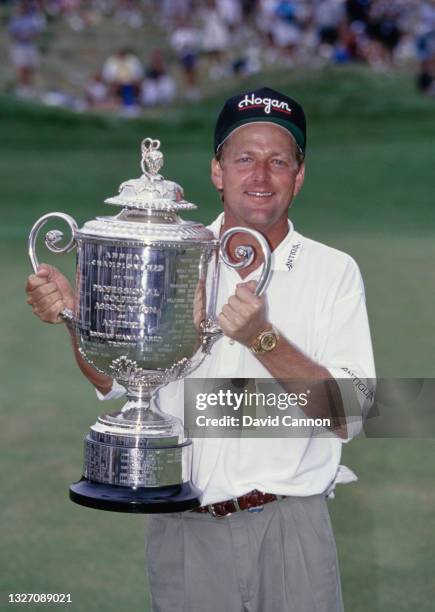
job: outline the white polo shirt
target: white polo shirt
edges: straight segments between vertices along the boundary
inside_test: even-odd
[[[374,379],[375,372],[362,278],[354,260],[344,253],[307,238],[295,231],[289,221],[289,232],[272,254],[272,276],[266,291],[269,321],[290,341],[309,357],[326,368],[337,379],[351,378]],[[198,438],[193,440],[193,458],[192,481],[203,492],[202,503],[208,504],[240,496],[254,489],[282,495],[307,496],[332,490],[336,482],[348,482],[357,478],[346,468],[339,466],[342,440],[330,435],[326,437],[298,438]],[[197,378],[271,378],[271,374],[246,347],[223,336],[214,345],[210,353],[191,376]],[[168,385],[159,392],[162,410],[183,418],[183,380]],[[217,310],[218,314],[241,280],[239,273],[222,262],[221,267]],[[124,388],[115,383],[112,390],[104,399],[119,397],[125,392]],[[218,238],[223,218],[222,213],[209,227]],[[260,272],[257,268],[244,282],[258,279]]]

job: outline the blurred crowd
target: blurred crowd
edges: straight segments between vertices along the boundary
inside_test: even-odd
[[[153,28],[162,34],[160,49],[150,50],[147,57],[141,57],[133,45],[115,49],[102,61],[98,72],[87,75],[82,98],[82,106],[134,114],[142,107],[168,104],[179,98],[198,99],[210,80],[218,81],[233,75],[242,77],[270,67],[288,69],[295,67],[358,62],[366,64],[376,71],[385,72],[402,63],[408,63],[416,67],[416,87],[427,96],[435,96],[435,0],[85,0],[0,0],[0,4],[8,16],[11,61],[14,69],[16,94],[24,96],[33,95],[36,72],[41,69],[40,40],[48,24],[63,21],[72,32],[78,33],[97,28],[105,20],[110,19],[131,32],[132,42],[146,28]]]

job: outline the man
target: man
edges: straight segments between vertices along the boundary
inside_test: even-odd
[[[26,0],[19,3],[17,7],[17,13],[13,15],[9,24],[9,33],[11,37],[11,56],[13,65],[16,71],[16,78],[17,84],[16,91],[17,95],[26,96],[34,95],[35,74],[39,64],[39,49],[37,41],[45,26],[45,19],[43,14],[37,10],[34,5]]]
[[[129,48],[121,48],[114,54],[108,57],[103,65],[102,72],[102,76],[105,82],[110,88],[114,99],[119,100],[122,106],[126,109],[134,107],[136,103],[141,84],[144,74],[143,67],[138,57]]]
[[[306,125],[303,109],[296,101],[276,91],[264,88],[228,99],[216,124],[211,180],[222,196],[224,212],[210,226],[216,236],[234,226],[255,228],[265,236],[273,252],[272,277],[265,295],[259,299],[254,292],[262,258],[258,251],[249,267],[239,272],[222,264],[219,283],[218,320],[224,333],[194,375],[203,378],[259,378],[319,380],[369,378],[375,375],[361,276],[355,263],[349,256],[299,235],[288,219],[288,208],[303,185],[305,169]],[[197,511],[151,516],[149,525],[148,560],[153,609],[157,612],[188,611],[307,612],[338,612],[343,609],[335,544],[326,504],[326,495],[345,474],[339,467],[342,440],[350,433],[345,427],[326,436],[252,439],[216,437],[194,440],[193,481],[203,492],[202,507]],[[72,293],[66,281],[56,270],[45,266],[28,280],[28,301],[42,321],[56,322],[63,305],[72,306]],[[124,389],[96,373],[77,356],[80,367],[105,399],[118,396]],[[183,383],[175,383],[162,390],[161,401],[166,410],[181,413]],[[245,236],[235,235],[230,248],[247,243]]]

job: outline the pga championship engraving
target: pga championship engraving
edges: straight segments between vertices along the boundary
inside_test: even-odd
[[[265,289],[270,271],[270,253],[266,240],[257,232],[243,228],[231,228],[219,240],[200,223],[182,220],[179,213],[197,208],[194,204],[185,201],[182,187],[158,174],[164,163],[159,141],[146,138],[141,143],[141,177],[122,182],[118,195],[107,199],[105,203],[122,208],[118,214],[87,221],[80,230],[73,218],[63,213],[51,213],[43,216],[34,225],[29,236],[29,255],[33,270],[37,270],[36,242],[39,231],[50,219],[64,220],[73,234],[65,246],[59,246],[64,236],[59,230],[50,230],[45,236],[45,246],[54,253],[67,253],[77,248],[75,303],[73,311],[65,310],[62,315],[73,331],[80,353],[92,367],[115,380],[126,388],[127,401],[120,411],[99,416],[86,437],[83,477],[70,487],[70,498],[78,504],[99,509],[126,512],[159,512],[184,511],[199,505],[200,493],[191,482],[192,441],[186,438],[182,421],[167,414],[160,405],[158,392],[162,386],[188,375],[200,364],[222,332],[215,321],[219,259],[238,269],[252,262],[253,250],[249,245],[237,249],[231,257],[227,250],[228,238],[239,232],[247,233],[261,245],[264,261],[257,294]]]

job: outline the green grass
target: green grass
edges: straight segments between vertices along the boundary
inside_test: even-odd
[[[187,197],[201,207],[192,217],[208,223],[221,207],[208,179],[213,120],[226,91],[197,106],[161,111],[143,120],[127,121],[109,117],[77,116],[61,111],[18,104],[7,98],[0,99],[0,137],[2,212],[0,252],[2,280],[2,347],[0,367],[3,377],[1,403],[3,411],[2,512],[4,562],[0,583],[1,592],[71,592],[74,611],[147,610],[147,589],[144,568],[144,517],[99,512],[75,506],[67,500],[67,485],[81,475],[82,438],[102,408],[74,364],[64,328],[40,325],[24,301],[24,283],[29,270],[25,243],[30,226],[43,213],[58,210],[72,214],[80,224],[98,214],[111,214],[115,211],[102,203],[124,179],[140,175],[138,159],[139,140],[147,135],[160,138],[166,158],[164,175],[183,184]],[[434,372],[435,322],[434,171],[435,105],[416,96],[406,75],[393,78],[374,76],[363,70],[356,74],[338,71],[292,78],[275,75],[267,83],[288,89],[307,106],[310,123],[307,180],[291,214],[297,228],[304,234],[351,253],[358,262],[364,274],[378,373],[383,376],[430,377]],[[360,483],[339,490],[331,508],[337,538],[347,610],[353,612],[396,612],[413,608],[426,612],[433,608],[433,535],[435,531],[434,446],[432,441],[358,439],[344,449],[345,463],[359,474]],[[73,277],[74,256],[47,258],[41,245],[38,253]]]

